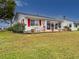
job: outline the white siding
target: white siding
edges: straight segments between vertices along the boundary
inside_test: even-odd
[[[70,21],[64,20],[61,25],[61,29],[64,29],[65,26],[68,26],[68,28],[71,23],[71,30],[73,31],[77,30],[74,26],[74,22]]]

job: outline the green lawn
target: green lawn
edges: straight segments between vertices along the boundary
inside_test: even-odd
[[[47,33],[31,34],[20,34],[8,32],[0,32],[0,59],[79,59],[79,32],[67,32],[51,33]]]

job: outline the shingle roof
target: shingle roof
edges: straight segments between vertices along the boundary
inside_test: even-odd
[[[54,18],[45,16],[37,15],[39,14],[34,14],[26,13],[18,12],[15,14],[20,14],[32,16],[42,17],[52,19],[56,19]]]
[[[56,21],[64,21],[64,19],[53,18],[53,17],[42,16],[34,14],[25,13],[21,12],[17,12],[16,14],[21,14],[31,16],[37,17],[41,17],[42,18],[43,17],[45,19]]]

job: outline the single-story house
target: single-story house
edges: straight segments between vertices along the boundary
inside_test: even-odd
[[[36,15],[34,15],[23,13],[16,13],[16,15],[14,19],[16,24],[16,22],[17,22],[26,24],[24,32],[32,32],[30,31],[35,32],[51,32],[58,31],[62,31],[66,28],[64,27],[69,27],[71,30],[72,31],[78,30],[77,29],[73,21],[72,21],[61,19],[60,20],[58,19],[48,17]],[[17,30],[18,30],[18,29],[17,28]]]
[[[75,20],[74,25],[77,31],[78,30],[79,32],[79,21],[76,21]]]

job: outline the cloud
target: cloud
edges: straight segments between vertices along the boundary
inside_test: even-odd
[[[16,0],[15,2],[17,6],[22,7],[23,5],[21,1],[20,0]]]
[[[29,5],[28,4],[26,1],[22,0],[16,0],[15,2],[18,7],[21,7]]]

